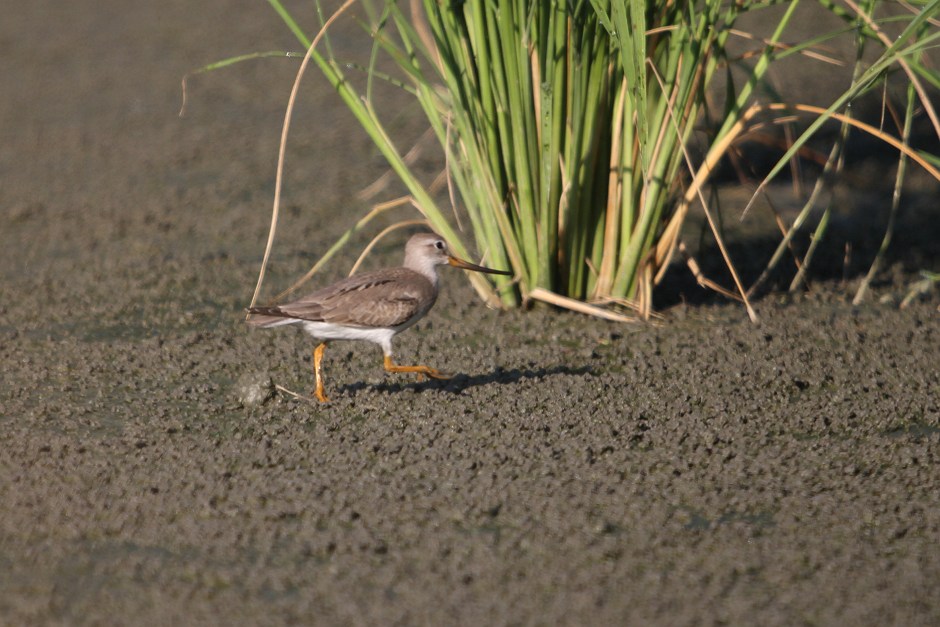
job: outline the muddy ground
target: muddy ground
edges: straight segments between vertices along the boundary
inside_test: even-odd
[[[937,270],[936,187],[913,192],[934,214],[905,223],[887,269],[864,306],[848,305],[867,262],[864,241],[847,252],[837,228],[810,292],[791,297],[774,292],[757,302],[761,325],[750,324],[742,307],[707,296],[680,272],[657,297],[666,311],[662,325],[619,325],[546,309],[501,312],[485,309],[456,271],[446,274],[440,302],[425,321],[396,341],[399,359],[466,373],[449,382],[417,383],[384,375],[375,346],[336,343],[327,355],[327,383],[335,402],[321,407],[280,392],[259,406],[241,402],[242,385],[259,380],[309,394],[311,340],[293,331],[248,332],[239,313],[250,299],[266,235],[280,125],[296,62],[268,59],[193,78],[186,117],[178,118],[180,77],[205,63],[245,52],[297,48],[266,2],[210,2],[22,2],[0,20],[0,586],[0,624],[760,624],[940,625],[940,385],[937,293],[898,309],[919,268]],[[320,80],[303,90],[290,145],[284,219],[266,289],[269,295],[300,275],[368,204],[354,194],[383,173],[383,162]],[[850,184],[882,219],[891,168],[858,158]],[[422,132],[417,112],[404,106],[390,121],[405,143]],[[324,281],[342,275],[367,239],[365,233],[326,270]],[[734,243],[738,255],[767,254],[765,237],[743,234]],[[370,266],[397,263],[402,238],[379,246]],[[357,52],[357,38],[341,34],[333,42],[340,52]],[[429,156],[423,166],[432,176],[439,163]]]

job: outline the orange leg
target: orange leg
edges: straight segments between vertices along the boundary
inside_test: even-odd
[[[396,365],[393,361],[391,356],[387,355],[384,358],[384,367],[387,372],[398,373],[416,373],[421,381],[423,375],[439,379],[449,379],[453,376],[441,372],[433,368],[424,365],[406,366]]]
[[[328,402],[329,398],[325,394],[323,382],[321,364],[324,353],[327,343],[323,342],[314,349],[313,354],[314,371],[316,383],[315,397],[321,402]]]

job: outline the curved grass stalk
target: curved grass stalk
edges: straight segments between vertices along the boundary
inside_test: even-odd
[[[423,219],[413,219],[400,221],[388,226],[375,236],[372,239],[363,250],[350,270],[348,276],[353,276],[362,263],[372,250],[376,244],[389,234],[397,230],[411,226],[429,226],[428,221]]]
[[[280,143],[271,222],[267,241],[258,279],[249,307],[255,306],[259,295],[273,246],[280,206],[280,200],[286,144],[293,109],[301,79],[311,58],[320,58],[315,53],[315,48],[325,34],[328,27],[336,19],[357,0],[346,0],[339,10],[330,18],[310,44],[298,70],[287,105]],[[274,5],[280,5],[275,0],[271,0]]]
[[[846,123],[875,137],[894,148],[919,165],[936,180],[940,182],[940,169],[932,163],[928,157],[913,149],[902,141],[873,126],[827,108],[804,104],[773,103],[765,105],[758,105],[763,111],[797,111],[817,115],[816,122],[832,119]],[[761,185],[766,186],[766,180]]]

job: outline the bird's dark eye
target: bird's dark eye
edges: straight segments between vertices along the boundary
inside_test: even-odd
[[[444,250],[445,246],[443,242],[439,240],[434,243],[435,247],[439,250]]]

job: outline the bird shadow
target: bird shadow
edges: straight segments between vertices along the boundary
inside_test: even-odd
[[[338,388],[342,393],[354,395],[365,390],[376,392],[395,393],[410,389],[417,392],[432,391],[440,391],[458,395],[471,388],[492,384],[511,385],[526,380],[562,375],[576,375],[593,374],[593,370],[588,366],[574,367],[563,365],[559,365],[548,368],[526,369],[515,368],[507,370],[500,367],[489,373],[472,375],[458,374],[449,379],[427,379],[423,381],[407,382],[384,381],[378,384],[361,382],[346,384]]]

